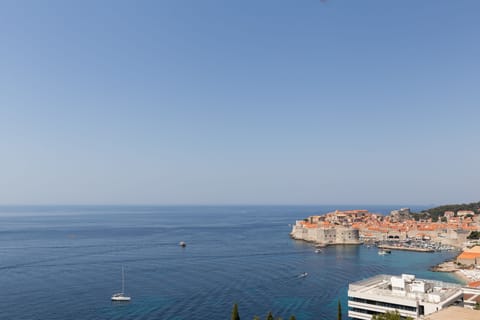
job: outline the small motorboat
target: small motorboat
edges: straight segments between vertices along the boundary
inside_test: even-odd
[[[300,278],[304,278],[308,276],[308,273],[306,272],[302,273],[297,277]]]
[[[186,243],[183,241],[182,240],[179,244],[179,246],[184,247],[186,247]]]
[[[317,249],[316,248],[315,253],[319,254],[317,253],[321,253],[324,252],[320,249]]]
[[[386,255],[391,253],[391,250],[384,249],[380,249],[378,252],[379,255]]]

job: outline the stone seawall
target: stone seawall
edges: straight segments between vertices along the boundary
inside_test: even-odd
[[[298,221],[293,227],[290,235],[293,239],[300,240],[322,244],[359,244],[363,243],[359,240],[359,232],[357,229],[340,226],[336,227],[325,228],[321,227],[304,227],[301,221]]]

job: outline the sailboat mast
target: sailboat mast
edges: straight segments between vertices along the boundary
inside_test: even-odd
[[[121,290],[122,294],[125,292],[124,289],[124,268],[122,265],[122,292]]]

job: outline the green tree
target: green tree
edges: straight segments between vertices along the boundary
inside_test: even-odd
[[[269,312],[267,316],[267,320],[274,320],[274,318],[272,314],[272,312]]]
[[[238,305],[235,303],[233,306],[233,307],[231,315],[231,320],[240,320],[240,318],[238,310]]]
[[[260,317],[258,316],[254,316],[253,320],[260,320]]]
[[[296,318],[293,314],[289,319],[290,320],[296,320]]]
[[[342,311],[341,304],[340,300],[338,300],[337,311],[337,320],[342,320]]]
[[[467,239],[471,239],[471,240],[475,239],[479,239],[480,237],[480,231],[472,231],[467,238]]]
[[[381,314],[373,315],[372,320],[401,320],[402,318],[398,311],[396,310],[392,312],[389,312],[391,311]],[[413,320],[413,318],[409,317],[406,318],[406,320]]]

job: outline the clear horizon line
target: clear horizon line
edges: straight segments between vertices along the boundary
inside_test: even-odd
[[[433,203],[425,204],[416,204],[382,203],[332,203],[328,204],[314,203],[286,203],[282,204],[260,203],[170,203],[166,204],[158,203],[42,203],[38,204],[32,203],[21,204],[17,203],[8,203],[4,204],[0,204],[0,206],[401,206],[428,206],[449,205],[447,204],[437,204]]]

